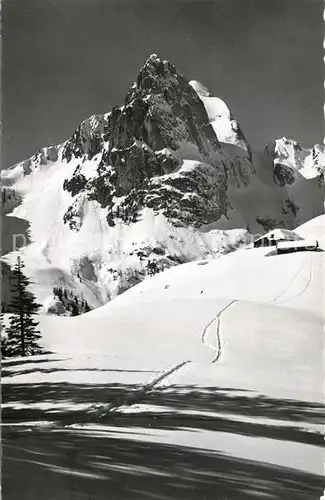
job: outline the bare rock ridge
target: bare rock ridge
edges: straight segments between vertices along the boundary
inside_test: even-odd
[[[226,187],[226,175],[222,163],[216,164],[217,155],[220,150],[219,142],[211,125],[203,103],[193,88],[176,70],[175,66],[152,55],[147,61],[126,96],[124,106],[115,107],[110,114],[84,122],[65,145],[62,157],[69,162],[73,154],[79,158],[86,157],[90,159],[97,154],[102,153],[98,165],[98,176],[90,182],[86,181],[81,168],[76,169],[73,178],[65,182],[65,187],[75,196],[80,192],[86,190],[91,198],[96,200],[104,207],[108,209],[108,220],[113,226],[117,217],[127,223],[136,220],[139,210],[145,206],[161,212],[178,223],[182,222],[197,225],[217,219],[225,208],[221,209],[225,204],[224,195]],[[72,204],[64,220],[73,228],[79,227],[80,222],[76,220],[76,211]],[[184,158],[198,162],[191,171],[175,173],[180,171]]]
[[[229,191],[242,190],[240,198],[248,188],[261,179],[265,191],[265,178],[272,173],[274,185],[286,189],[296,181],[318,178],[318,185],[322,187],[325,158],[324,147],[318,144],[311,150],[304,149],[293,140],[283,138],[271,142],[262,153],[256,155],[252,150],[240,126],[226,104],[196,80],[188,82],[177,71],[174,65],[153,54],[146,61],[137,78],[126,95],[124,104],[105,114],[93,116],[83,121],[62,148],[60,160],[68,163],[79,160],[72,176],[66,178],[63,187],[74,197],[63,218],[72,230],[78,230],[82,224],[81,198],[98,201],[107,212],[107,220],[113,227],[118,220],[128,223],[136,221],[143,206],[151,208],[157,213],[162,213],[175,224],[201,226],[223,219],[231,220],[230,212],[240,212],[241,225],[261,225],[259,221],[266,218],[283,227],[291,227],[306,220],[286,217],[287,213],[279,213],[277,217],[270,213],[263,214],[263,207],[257,207],[254,222],[241,204],[236,203],[236,194],[232,195]],[[32,158],[21,163],[25,174],[45,163],[58,161],[58,146],[43,149]],[[85,161],[94,159],[96,166],[96,175],[89,178],[84,172],[83,165]],[[290,199],[290,193],[284,192],[282,203],[299,206],[296,199]],[[315,202],[316,206],[312,211],[317,215],[321,204],[322,193],[318,191]],[[263,172],[266,164],[269,171]]]
[[[76,199],[65,215],[65,221],[73,229],[78,229],[81,225],[78,194],[87,192],[87,196],[106,208],[109,224],[114,225],[118,219],[128,223],[136,221],[142,208],[148,207],[164,215],[175,224],[190,224],[198,227],[218,221],[222,216],[227,220],[232,209],[239,211],[250,227],[252,222],[227,192],[228,187],[244,188],[263,176],[263,172],[257,172],[259,164],[239,125],[225,103],[196,81],[187,82],[171,63],[162,60],[155,54],[149,57],[127,94],[123,106],[114,108],[110,113],[91,118],[82,123],[64,147],[62,158],[69,162],[72,157],[91,159],[99,153],[97,176],[89,181],[82,173],[82,166],[78,166],[71,179],[67,179],[65,186]],[[291,185],[299,173],[299,166],[311,153],[293,142],[287,140],[284,144],[279,145],[280,140],[267,147],[264,153],[263,164],[271,157],[271,168],[275,185],[283,187]],[[263,219],[284,227],[294,227],[296,220],[286,210],[278,215],[258,213],[259,219],[254,222],[260,225]],[[320,146],[313,150],[313,169],[325,158]],[[284,194],[282,205],[298,206],[297,201]],[[192,160],[192,165],[184,165],[184,160]],[[317,174],[322,175],[322,164]],[[321,204],[319,192],[317,207]],[[296,161],[299,148],[301,153]]]

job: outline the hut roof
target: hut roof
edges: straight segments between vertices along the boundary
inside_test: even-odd
[[[297,241],[283,241],[279,243],[279,247],[278,248],[288,249],[293,248],[315,248],[317,245],[317,241],[314,239],[310,238],[308,239],[304,239]]]
[[[285,229],[274,229],[260,237],[255,240],[254,243],[265,239],[278,241],[282,240],[289,241],[294,241],[303,240],[303,238],[293,231]]]

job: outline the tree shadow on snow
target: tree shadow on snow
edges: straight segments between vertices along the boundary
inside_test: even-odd
[[[55,422],[58,426],[86,422],[104,422],[113,425],[134,426],[146,428],[171,429],[184,427],[196,429],[230,432],[243,435],[261,436],[320,445],[323,437],[319,434],[304,430],[308,424],[324,424],[324,406],[316,403],[252,395],[248,392],[214,387],[197,388],[189,386],[184,387],[176,386],[148,391],[145,386],[138,384],[127,385],[118,383],[106,384],[45,383],[43,384],[3,384],[2,389],[2,401],[5,405],[2,412],[2,422],[21,422],[35,420]],[[132,412],[132,407],[136,404],[146,404],[143,411]],[[119,413],[119,407],[130,407],[132,413]],[[273,419],[267,423],[262,419]],[[281,420],[281,426],[276,424]]]
[[[24,500],[83,500],[140,500],[144,499],[197,500],[251,500],[256,498],[274,500],[318,500],[321,495],[324,484],[322,478],[314,475],[274,466],[203,450],[169,444],[137,442],[123,437],[117,428],[118,439],[103,435],[98,436],[73,430],[52,432],[47,429],[38,434],[33,432],[22,434],[19,441],[8,438],[4,434],[3,463],[3,499],[8,500],[17,500],[24,493]]]
[[[26,368],[20,370],[12,371],[5,368],[2,369],[2,377],[15,377],[21,375],[27,375],[35,373],[35,372],[43,374],[59,373],[70,372],[79,372],[83,373],[88,372],[92,372],[131,373],[161,373],[156,370],[145,370],[125,369],[121,369],[113,368],[115,369],[99,368],[91,368],[87,367],[78,369],[79,368],[34,368],[36,367],[30,369]]]
[[[13,405],[3,409],[2,420],[5,424],[38,420],[56,422],[53,430],[45,427],[23,429],[10,426],[3,430],[3,491],[5,500],[20,498],[23,490],[25,500],[74,500],[129,499],[226,500],[271,499],[318,500],[325,485],[321,477],[301,472],[228,456],[208,450],[158,443],[161,431],[174,430],[227,432],[237,435],[259,437],[323,446],[321,434],[304,431],[305,423],[323,423],[324,408],[314,403],[255,396],[246,391],[213,387],[203,388],[172,386],[147,392],[141,385],[44,383],[40,384],[4,384],[2,389],[3,403]],[[63,426],[78,423],[92,422],[110,426],[110,432],[97,433]],[[137,403],[145,404],[145,410],[130,414],[118,412],[122,405],[131,407]],[[157,442],[144,442],[148,428]],[[97,413],[93,405],[106,405],[106,411]],[[139,441],[128,439],[127,433],[140,435]],[[80,403],[90,406],[86,409],[77,409]],[[271,422],[262,422],[265,418],[275,419]],[[49,407],[36,406],[45,402]],[[280,427],[274,420],[281,420]],[[51,403],[59,405],[51,409]]]

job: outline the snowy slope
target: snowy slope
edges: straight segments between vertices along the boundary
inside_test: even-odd
[[[107,305],[76,319],[67,319],[63,330],[51,322],[51,318],[42,320],[45,346],[59,353],[106,355],[123,359],[128,367],[133,367],[134,360],[141,359],[143,368],[149,369],[154,361],[158,369],[165,370],[184,361],[196,363],[191,381],[194,385],[208,385],[213,382],[220,386],[249,390],[264,395],[322,402],[323,398],[323,303],[322,276],[324,263],[321,253],[307,255],[303,251],[293,257],[288,255],[263,257],[260,250],[247,250],[247,259],[235,254],[201,265],[191,263],[174,268],[135,287]],[[202,368],[204,375],[199,375],[201,363],[211,363],[218,353],[218,314],[227,307],[221,318],[222,355],[213,369]],[[205,335],[204,330],[210,324]]]
[[[51,305],[53,286],[61,286],[84,296],[93,308],[103,304],[123,290],[142,280],[150,270],[149,265],[156,265],[158,270],[183,262],[204,257],[212,257],[231,249],[247,241],[247,230],[227,231],[214,231],[210,233],[200,233],[192,228],[176,227],[161,214],[155,216],[151,209],[144,209],[139,222],[129,225],[120,223],[112,227],[108,224],[104,210],[97,201],[88,199],[85,195],[79,198],[82,223],[79,231],[72,231],[63,221],[64,214],[71,203],[72,198],[69,192],[62,189],[62,184],[67,175],[73,172],[78,160],[71,161],[67,164],[60,160],[56,162],[39,167],[26,177],[19,166],[8,172],[8,177],[12,178],[14,173],[16,179],[15,188],[24,198],[23,202],[9,215],[30,221],[30,235],[31,243],[19,250],[26,265],[26,271],[35,283],[33,290],[46,308]],[[83,163],[83,174],[91,177],[96,158]],[[4,257],[5,262],[14,263],[18,252],[14,252]]]
[[[291,350],[284,353],[290,357],[300,353],[302,366],[309,366],[303,361],[309,341],[311,355],[322,339],[320,335],[324,316],[322,280],[324,261],[322,252],[300,252],[276,256],[272,248],[239,250],[214,260],[206,260],[180,265],[146,280],[104,306],[77,318],[59,318],[43,317],[44,341],[46,347],[59,353],[76,353],[141,358],[147,362],[161,360],[164,367],[184,359],[208,362],[214,358],[215,352],[211,352],[208,345],[201,342],[204,328],[224,307],[229,306],[229,310],[224,313],[225,317],[239,322],[243,319],[243,344],[240,349],[250,350],[250,346],[254,346],[253,354],[262,370],[263,364],[267,362],[271,371],[280,369],[271,367],[272,363],[265,343],[268,337],[264,332],[265,328],[272,330],[272,343],[276,351],[283,348],[283,339],[287,338]],[[311,337],[305,337],[303,327],[296,329],[299,321],[310,325]],[[238,328],[230,328],[229,334],[236,342]],[[215,345],[215,323],[210,330],[211,342]],[[292,392],[304,391],[303,387],[289,384]],[[250,382],[257,386],[265,384],[256,378]],[[313,393],[318,388],[309,384],[306,379],[306,385]],[[292,341],[292,336],[297,335],[297,343]],[[274,320],[264,321],[264,316]],[[263,342],[256,342],[259,335]],[[253,328],[247,328],[250,320]],[[238,352],[242,359],[247,356]],[[66,325],[63,329],[57,325]],[[258,355],[256,349],[261,349]],[[284,392],[289,388],[283,387]]]
[[[325,215],[321,215],[313,219],[300,226],[295,230],[301,237],[306,239],[310,238],[315,240],[315,239],[319,240],[321,248],[325,249],[325,240],[324,242],[325,234]]]
[[[233,252],[214,260],[203,260],[180,265],[144,281],[106,305],[77,318],[40,317],[44,346],[56,354],[5,363],[3,384],[18,384],[22,393],[28,392],[28,402],[13,400],[5,403],[4,412],[13,418],[27,409],[35,419],[51,421],[62,418],[80,432],[95,436],[119,438],[115,425],[131,440],[180,445],[224,453],[233,457],[281,466],[321,475],[323,470],[323,452],[321,448],[323,389],[323,329],[324,319],[322,277],[324,262],[323,252],[303,252],[276,256],[272,248],[250,249]],[[45,406],[40,400],[30,403],[33,391],[37,392],[40,383],[43,388],[64,387],[63,395],[51,396]],[[323,227],[319,218],[295,230],[307,237],[320,237]],[[83,394],[95,393],[92,397],[75,404],[67,389],[81,385]],[[115,421],[105,419],[111,411]],[[148,422],[156,428],[148,432]],[[181,417],[185,423],[181,426],[177,423]],[[175,427],[171,426],[172,418],[176,418]],[[162,426],[165,418],[168,422],[167,427]],[[217,427],[208,427],[217,421]],[[242,431],[249,426],[249,432]]]

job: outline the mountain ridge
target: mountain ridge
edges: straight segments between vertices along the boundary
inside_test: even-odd
[[[92,116],[81,123],[69,139],[60,145],[41,149],[37,154],[3,172],[3,209],[30,222],[31,243],[20,250],[26,261],[26,268],[41,285],[34,287],[45,308],[51,307],[53,286],[67,286],[71,291],[83,294],[92,307],[102,304],[144,278],[178,263],[209,256],[213,257],[248,241],[250,233],[259,233],[277,226],[292,229],[323,212],[324,147],[320,145],[306,151],[294,141],[283,138],[272,142],[260,153],[253,152],[241,128],[226,104],[198,82],[188,81],[179,73],[174,65],[153,54],[147,60],[127,94],[123,105],[114,107],[110,112]],[[12,253],[5,257],[10,263],[16,254]],[[40,208],[46,221],[39,221]]]

